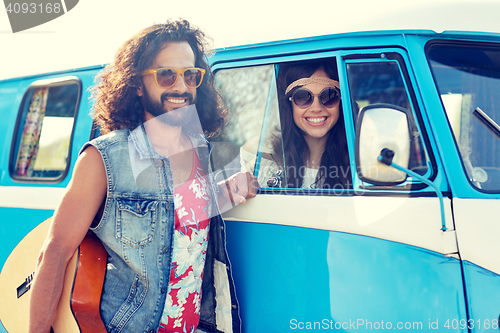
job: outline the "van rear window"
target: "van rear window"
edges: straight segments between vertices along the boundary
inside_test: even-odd
[[[75,80],[71,80],[43,85],[39,84],[33,85],[26,93],[19,113],[13,149],[11,156],[11,177],[18,180],[49,180],[56,181],[61,179],[66,175],[70,160],[71,140],[80,92],[80,84]]]

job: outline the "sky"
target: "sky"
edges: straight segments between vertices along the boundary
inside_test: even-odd
[[[176,0],[144,0],[140,1],[122,0],[80,0],[76,6],[64,15],[42,25],[17,33],[12,32],[5,9],[0,9],[0,79],[108,63],[112,61],[116,49],[126,40],[143,28],[155,23],[163,23],[169,18],[184,18],[205,31],[213,40],[212,47],[217,48],[295,38],[355,31],[405,29],[429,29],[439,32],[446,30],[466,30],[496,32],[500,34],[500,24],[496,16],[500,11],[500,0],[356,0],[342,1],[330,0],[288,1],[257,0],[251,1],[219,0]]]

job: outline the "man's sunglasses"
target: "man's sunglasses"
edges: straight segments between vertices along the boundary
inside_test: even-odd
[[[173,86],[176,82],[179,76],[182,75],[185,83],[187,87],[192,88],[196,88],[200,86],[202,82],[205,73],[205,69],[195,68],[180,69],[170,68],[159,68],[157,69],[149,69],[142,72],[142,76],[153,74],[157,85],[163,88],[169,88]]]
[[[318,96],[320,103],[324,106],[328,108],[334,107],[338,103],[340,99],[340,93],[337,88],[331,87],[327,87],[318,94],[314,94],[309,90],[305,88],[301,88],[295,91],[289,99],[289,100],[293,102],[297,107],[305,109],[312,105],[314,100],[315,96]]]

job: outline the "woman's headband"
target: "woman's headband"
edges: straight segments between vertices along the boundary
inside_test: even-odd
[[[328,85],[335,87],[340,90],[340,86],[338,81],[323,77],[312,77],[308,78],[302,78],[295,81],[288,86],[286,90],[285,94],[287,94],[294,88],[299,86],[303,86],[312,83],[316,83]]]

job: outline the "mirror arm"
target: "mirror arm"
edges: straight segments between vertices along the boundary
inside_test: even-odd
[[[500,137],[500,126],[482,110],[478,107],[473,111],[473,115],[474,115],[481,121],[491,130],[492,130],[494,134],[496,134],[499,139]]]
[[[384,148],[381,152],[380,156],[377,158],[380,162],[393,167],[419,180],[433,188],[437,195],[439,199],[441,214],[442,226],[441,231],[447,231],[445,220],[444,208],[443,197],[441,192],[437,186],[432,182],[418,174],[393,162],[392,160],[394,156],[394,151],[387,148]]]

